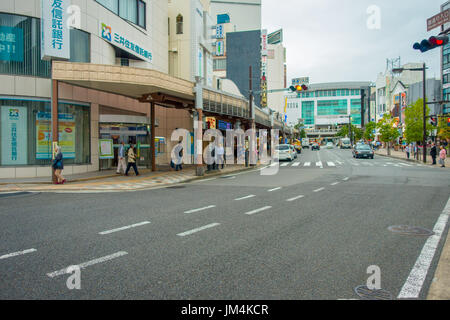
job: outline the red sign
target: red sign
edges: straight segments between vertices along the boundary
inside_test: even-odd
[[[446,23],[450,22],[450,9],[448,9],[428,19],[427,20],[427,31],[430,31]]]

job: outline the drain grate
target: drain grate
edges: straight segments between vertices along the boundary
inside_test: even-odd
[[[374,290],[370,290],[367,286],[363,285],[365,286],[359,286],[354,289],[356,294],[360,297],[365,300],[392,300],[392,294],[389,292],[383,289]]]
[[[406,235],[425,236],[429,236],[434,235],[434,232],[430,230],[423,228],[404,225],[400,225],[396,226],[392,226],[388,227],[388,230],[392,232],[401,234]]]

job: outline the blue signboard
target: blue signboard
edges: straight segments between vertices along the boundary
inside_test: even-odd
[[[225,121],[219,120],[218,121],[218,129],[223,130],[227,130],[232,129],[232,127],[231,123]]]
[[[0,26],[0,60],[5,61],[12,61],[23,62],[24,51],[23,48],[24,44],[23,29],[3,26]]]

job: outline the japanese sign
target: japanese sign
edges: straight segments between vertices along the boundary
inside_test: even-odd
[[[16,165],[27,164],[27,107],[3,106],[1,108],[1,135],[2,139],[1,150],[1,165]]]
[[[223,39],[224,37],[224,29],[222,24],[220,24],[216,26],[216,38],[219,39]]]
[[[70,59],[70,31],[67,25],[67,21],[68,15],[67,11],[70,4],[70,0],[41,0],[41,57],[43,60],[60,59]]]
[[[427,20],[427,31],[430,31],[446,23],[450,22],[450,9],[446,9],[448,10],[443,11],[436,15],[428,19]]]
[[[152,62],[152,53],[148,50],[144,49],[142,45],[140,45],[133,41],[129,39],[124,35],[115,31],[112,27],[104,23],[100,22],[99,26],[101,27],[99,31],[101,38],[109,42],[113,45],[122,49],[148,62]]]
[[[113,140],[109,139],[100,139],[99,142],[99,159],[113,159],[114,157],[113,144]]]
[[[261,31],[261,55],[263,56],[267,56],[268,54],[268,36],[267,31],[268,30],[264,29],[262,30]]]
[[[23,62],[23,45],[24,47],[23,28],[16,28],[10,27],[0,26],[0,60],[5,61],[12,61]]]
[[[224,41],[217,41],[216,44],[216,56],[223,56],[224,54]]]

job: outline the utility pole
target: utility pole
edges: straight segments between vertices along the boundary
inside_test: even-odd
[[[423,63],[423,162],[426,163],[426,151],[427,149],[426,144],[427,140],[426,123],[426,65],[427,64]]]

